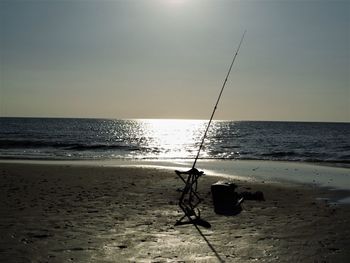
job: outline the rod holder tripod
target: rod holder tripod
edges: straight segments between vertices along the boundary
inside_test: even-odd
[[[208,228],[212,226],[207,222],[200,218],[200,211],[197,207],[202,200],[199,196],[197,191],[198,181],[199,177],[204,174],[202,171],[198,171],[195,167],[201,151],[203,145],[208,131],[216,110],[224,89],[231,71],[233,65],[237,56],[245,35],[247,31],[244,31],[240,41],[237,49],[234,55],[228,71],[223,83],[218,97],[213,110],[207,126],[201,141],[198,151],[191,169],[188,171],[183,172],[175,170],[175,172],[181,179],[185,184],[182,194],[179,200],[179,207],[184,211],[184,216],[177,221],[175,225],[191,224],[198,225]],[[189,221],[183,221],[186,217]],[[187,178],[183,177],[187,175]]]
[[[211,225],[207,222],[200,218],[200,210],[196,207],[200,204],[202,200],[197,192],[198,182],[199,177],[205,173],[203,171],[199,171],[195,168],[193,168],[188,171],[180,171],[176,170],[175,172],[180,178],[184,182],[185,186],[182,190],[181,196],[179,200],[179,205],[182,210],[185,214],[175,223],[176,227],[178,225],[190,224],[199,225],[210,229]],[[187,221],[183,221],[186,219],[187,217]]]

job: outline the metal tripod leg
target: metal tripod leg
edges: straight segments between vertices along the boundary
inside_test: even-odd
[[[197,207],[200,203],[202,201],[197,192],[197,184],[198,178],[204,173],[199,171],[196,169],[191,169],[190,171],[184,172],[175,171],[176,173],[181,179],[185,184],[185,186],[180,197],[179,201],[179,205],[184,214],[175,224],[176,225],[193,224],[202,226],[208,228],[210,227],[210,224],[204,220],[200,219],[200,211]],[[187,179],[185,180],[182,176],[182,174],[187,174]],[[186,217],[189,220],[184,221]]]

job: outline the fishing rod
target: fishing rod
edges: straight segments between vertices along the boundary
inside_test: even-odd
[[[209,121],[203,137],[198,151],[196,157],[192,166],[192,169],[194,169],[201,150],[208,131],[213,118],[219,102],[221,97],[227,81],[230,74],[231,70],[239,51],[244,38],[246,33],[246,30],[245,30],[242,36],[237,49],[233,57],[233,59],[229,68],[228,72],[224,81],[222,87],[215,105]]]
[[[203,145],[209,128],[213,118],[227,81],[231,71],[232,67],[237,56],[245,35],[246,31],[245,30],[240,41],[237,49],[235,53],[227,74],[222,86],[217,100],[210,118],[209,122],[207,126],[203,137],[196,157],[191,170],[185,172],[181,171],[175,170],[175,172],[180,178],[184,182],[185,186],[182,191],[179,201],[179,205],[184,214],[176,223],[175,225],[192,224],[196,226],[199,225],[207,228],[211,227],[210,223],[200,218],[200,209],[195,210],[202,200],[199,196],[197,192],[197,183],[199,176],[203,175],[203,171],[198,171],[195,167],[198,158]],[[188,221],[182,221],[187,217]]]

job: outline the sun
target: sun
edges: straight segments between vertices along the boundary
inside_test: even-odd
[[[168,3],[176,5],[182,4],[186,1],[184,0],[167,0]]]

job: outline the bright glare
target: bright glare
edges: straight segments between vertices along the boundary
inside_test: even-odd
[[[169,3],[174,4],[181,4],[185,2],[185,0],[167,0]]]
[[[162,148],[162,150],[167,157],[192,157],[188,154],[197,150],[193,148],[199,141],[203,132],[204,125],[203,121],[184,120],[170,119],[161,119],[157,120],[153,119],[151,120],[142,120],[147,128],[149,134],[147,135],[153,140],[149,142],[149,145],[153,145],[157,148]]]

